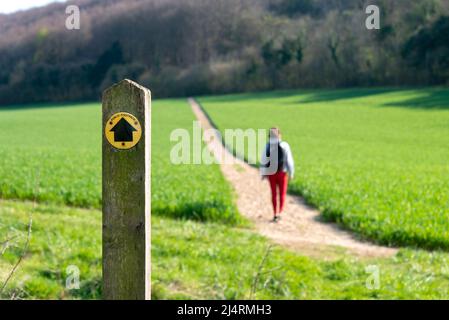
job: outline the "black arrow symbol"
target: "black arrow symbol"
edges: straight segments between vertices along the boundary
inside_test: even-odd
[[[133,131],[137,131],[128,121],[123,118],[121,118],[118,122],[110,131],[110,132],[114,132],[114,141],[117,142],[132,142],[133,140]]]

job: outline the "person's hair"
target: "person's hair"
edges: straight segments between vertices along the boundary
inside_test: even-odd
[[[271,129],[270,127],[269,133],[269,137],[273,136],[272,135],[273,132],[277,137],[279,137],[280,139],[281,134],[280,129],[277,127],[272,127]]]

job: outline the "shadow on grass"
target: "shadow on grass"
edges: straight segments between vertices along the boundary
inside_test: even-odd
[[[286,103],[291,104],[318,103],[323,102],[333,102],[341,100],[369,97],[370,96],[399,91],[407,89],[404,88],[352,88],[348,89],[315,89],[293,90],[284,90],[265,92],[234,94],[219,96],[204,96],[199,98],[200,102],[203,98],[207,102],[219,102],[223,103],[240,102],[249,100],[258,101],[269,100],[283,98],[298,97],[298,99]]]
[[[309,94],[306,97],[298,101],[295,101],[295,103],[309,103],[332,102],[343,100],[353,99],[360,98],[365,98],[371,96],[403,90],[404,89],[380,88],[356,88],[354,89],[348,89],[322,90],[318,90],[310,92],[306,92]]]
[[[185,203],[181,205],[177,204],[172,206],[166,204],[154,203],[152,205],[152,214],[182,220],[191,220],[201,222],[210,222],[221,223],[233,226],[241,226],[245,225],[245,220],[240,215],[238,211],[232,203],[225,203],[218,201],[211,200],[209,201]]]
[[[442,110],[449,109],[449,89],[441,88],[436,88],[432,89],[423,89],[422,91],[423,95],[413,98],[401,101],[383,104],[383,106],[390,107],[401,107],[415,109],[440,109]]]
[[[239,102],[251,100],[258,101],[263,100],[267,100],[281,98],[286,98],[299,95],[311,91],[309,90],[281,90],[277,91],[256,92],[248,93],[244,93],[234,94],[215,96],[199,96],[197,100],[208,103],[213,102],[223,103],[230,102],[228,103],[235,102]]]
[[[102,277],[95,277],[90,279],[82,281],[79,289],[71,290],[69,290],[70,295],[75,298],[83,300],[102,299]]]

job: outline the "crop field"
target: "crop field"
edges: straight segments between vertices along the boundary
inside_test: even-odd
[[[267,239],[256,234],[240,216],[235,206],[235,196],[216,165],[174,165],[170,163],[170,132],[176,128],[192,128],[193,114],[184,100],[164,100],[154,103],[153,115],[152,218],[152,282],[154,299],[202,298],[223,299],[424,299],[446,298],[449,287],[449,254],[445,252],[430,252],[412,248],[402,249],[393,258],[361,258],[346,254],[344,250],[325,257],[307,257],[277,246],[273,246],[259,276],[255,276],[270,244]],[[0,254],[0,285],[21,255],[26,240],[28,219],[33,219],[31,242],[25,258],[0,298],[50,299],[97,299],[101,297],[101,132],[99,103],[72,105],[47,105],[1,109],[0,114]],[[256,120],[264,127],[273,125],[269,119],[276,119],[297,156],[298,175],[292,186],[296,192],[301,192],[324,207],[327,215],[336,213],[335,208],[344,204],[357,205],[357,192],[342,193],[349,185],[344,181],[346,172],[338,171],[345,159],[364,177],[386,177],[381,173],[366,173],[355,155],[342,156],[336,144],[342,148],[361,138],[350,136],[343,142],[326,142],[325,132],[314,135],[314,125],[304,119],[298,118],[303,125],[308,125],[305,136],[295,142],[293,135],[298,126],[288,127],[292,116],[276,118],[275,103],[289,108],[290,116],[303,107],[296,103],[308,95],[295,93],[264,94],[253,96],[241,95],[201,99],[220,129],[238,105],[246,125],[235,123],[236,127],[258,127]],[[405,110],[395,107],[388,112],[420,112],[426,115],[434,112],[439,114],[433,124],[434,130],[444,130],[445,109]],[[79,290],[66,289],[67,266],[79,267],[81,284]],[[369,275],[365,268],[373,265],[380,267],[381,285],[379,289],[368,289],[365,284]],[[332,147],[338,160],[333,167],[323,150],[306,155],[306,147],[319,143]],[[325,117],[329,111],[333,122],[339,119],[322,102],[298,113],[303,117],[317,107]],[[362,107],[355,103],[352,107],[342,102],[339,108],[352,108],[345,116],[357,118],[358,108],[374,108],[363,102]],[[439,180],[424,179],[426,170],[416,165],[421,184],[435,182],[427,188],[434,188]],[[341,210],[342,222],[359,221],[360,217]],[[381,216],[372,214],[366,225],[368,231]],[[379,238],[388,230],[388,224],[380,219]],[[417,154],[418,159],[425,157],[421,152],[432,149],[431,139]],[[443,177],[447,168],[442,164],[431,166]],[[258,120],[250,117],[254,109],[265,105],[265,111],[257,113]],[[408,221],[402,230],[414,227],[414,222]],[[402,164],[412,166],[413,160],[406,158]],[[365,164],[376,162],[381,167],[381,156]],[[319,184],[327,177],[330,183],[324,187]],[[360,143],[358,152],[369,152]],[[363,182],[367,192],[372,180]],[[395,164],[389,173],[393,174],[400,166]],[[447,194],[441,191],[438,199],[442,201]],[[391,146],[406,154],[408,149]],[[426,163],[435,163],[439,158],[435,156]],[[385,189],[381,188],[375,193],[380,197]],[[387,127],[389,115],[387,111],[384,121]],[[404,122],[408,115],[397,115]],[[394,143],[401,135],[390,137]],[[446,150],[442,147],[440,157],[444,157]],[[334,123],[334,130],[338,131],[339,123]],[[389,156],[392,166],[395,154]],[[218,112],[226,106],[226,114]],[[363,201],[373,199],[369,194]],[[392,203],[384,203],[385,210]],[[330,200],[325,197],[334,192]],[[362,231],[356,223],[354,229]],[[366,114],[368,120],[374,115]]]
[[[101,135],[100,108],[98,104],[73,105],[44,105],[33,107],[0,109],[0,188],[0,197],[5,198],[44,201],[81,207],[100,207],[101,201]]]
[[[240,224],[244,223],[240,217],[234,204],[234,199],[231,188],[225,181],[218,165],[173,165],[170,160],[170,151],[174,143],[170,143],[170,133],[176,128],[185,128],[191,132],[194,116],[185,100],[169,101],[158,102],[154,109],[152,125],[152,206],[153,213],[171,217],[186,218],[203,221],[216,221],[232,224]]]
[[[76,105],[21,107],[0,110],[1,151],[0,170],[1,199],[15,199],[15,201],[0,202],[0,280],[4,280],[21,254],[25,242],[28,219],[33,218],[32,237],[30,252],[13,285],[5,295],[29,298],[99,298],[101,291],[101,212],[94,210],[87,210],[79,207],[96,208],[101,206],[101,129],[99,121],[101,113],[99,104]],[[169,137],[171,130],[178,128],[192,128],[193,115],[185,101],[157,101],[153,106],[153,126],[152,213],[185,220],[213,221],[231,225],[245,225],[235,207],[231,190],[224,180],[217,165],[209,166],[194,165],[180,166],[172,165],[169,157],[171,147]],[[81,290],[65,291],[66,267],[73,264],[79,268],[84,279]]]
[[[19,107],[0,110],[0,189],[0,198],[27,200],[90,208],[101,208],[101,109],[99,104],[83,104],[81,105],[44,105],[33,108]],[[165,100],[153,104],[153,130],[152,203],[153,213],[202,220],[219,220],[238,224],[239,217],[232,201],[231,189],[224,181],[218,166],[184,165],[173,165],[170,161],[171,144],[169,138],[171,130],[178,128],[186,128],[191,130],[194,117],[184,100]],[[207,189],[201,186],[208,185]]]
[[[319,208],[327,219],[337,221],[362,236],[387,244],[412,246],[426,248],[449,248],[449,89],[436,89],[408,90],[368,89],[320,91],[292,91],[207,97],[199,99],[203,106],[220,130],[228,128],[255,129],[279,126],[285,140],[289,142],[296,159],[296,177],[290,184],[291,191],[304,196],[306,200]]]

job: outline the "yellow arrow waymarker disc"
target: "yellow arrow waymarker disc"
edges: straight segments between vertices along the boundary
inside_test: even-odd
[[[140,140],[142,135],[142,131],[140,123],[136,117],[131,114],[124,112],[120,112],[115,114],[106,122],[105,129],[105,136],[109,143],[115,148],[124,150],[129,149],[135,146]]]

